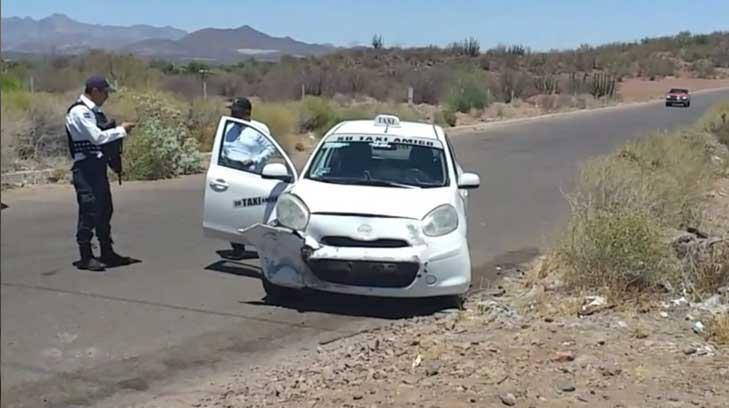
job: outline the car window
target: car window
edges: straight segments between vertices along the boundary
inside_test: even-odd
[[[268,137],[256,129],[247,125],[232,121],[228,121],[225,125],[218,160],[218,165],[238,170],[257,174],[261,174],[263,167],[269,163],[278,163],[287,164],[282,155]]]
[[[389,186],[412,186],[426,188],[448,186],[448,178],[443,148],[405,143],[354,141],[347,142],[335,141],[326,141],[316,153],[306,177],[318,181],[346,184]]]

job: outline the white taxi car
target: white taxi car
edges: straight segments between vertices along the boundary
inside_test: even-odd
[[[456,160],[453,149],[443,129],[437,125],[402,121],[392,115],[379,115],[373,120],[342,121],[327,132],[313,151],[299,175],[290,159],[272,137],[248,122],[228,117],[220,120],[206,181],[203,229],[206,236],[254,246],[261,260],[263,287],[271,298],[285,296],[304,288],[348,294],[390,297],[420,297],[443,296],[462,299],[471,284],[471,269],[467,230],[467,190],[480,187],[478,174],[463,172]],[[235,139],[227,136],[233,129],[239,138],[249,138],[239,146],[251,146],[251,139],[271,144],[250,149],[253,162],[233,157]]]

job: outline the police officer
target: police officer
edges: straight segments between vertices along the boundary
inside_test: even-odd
[[[226,155],[229,159],[235,159],[243,167],[250,170],[260,170],[266,159],[275,153],[275,148],[272,143],[256,132],[248,130],[247,132],[239,127],[232,127],[225,136],[225,145],[230,147]],[[248,98],[242,97],[238,97],[229,105],[231,117],[247,121],[263,131],[266,135],[270,136],[270,130],[264,123],[257,121],[251,119],[252,108],[252,104]],[[232,252],[227,258],[237,260],[256,258],[257,254],[253,251],[246,251],[245,245],[231,242]],[[249,133],[251,137],[245,137],[247,136],[244,132]]]
[[[272,143],[258,131],[240,126],[234,126],[229,129],[225,136],[224,147],[227,159],[237,162],[238,165],[249,171],[260,171],[268,158],[275,153],[275,149]],[[238,97],[229,106],[231,110],[230,116],[250,122],[255,127],[264,133],[269,137],[271,136],[269,128],[264,123],[257,121],[251,119],[252,105],[249,99],[242,97]]]
[[[115,253],[112,246],[111,229],[110,222],[113,210],[112,199],[107,173],[107,165],[110,165],[111,154],[105,152],[105,148],[121,141],[135,127],[134,123],[125,122],[118,126],[114,122],[107,119],[101,108],[113,89],[103,76],[93,75],[86,80],[84,92],[75,103],[69,107],[65,120],[70,152],[73,160],[72,175],[79,208],[76,238],[79,247],[81,259],[75,263],[78,269],[97,271],[102,271],[108,266],[124,265],[131,262],[130,258]],[[101,253],[98,259],[94,257],[91,245],[94,230],[101,247]]]

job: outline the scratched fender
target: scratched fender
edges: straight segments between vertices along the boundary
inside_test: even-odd
[[[287,287],[302,288],[310,285],[310,277],[307,272],[308,268],[302,256],[302,250],[308,242],[298,234],[289,228],[271,226],[259,223],[247,228],[239,229],[240,233],[254,246],[259,254],[265,278],[274,284]]]

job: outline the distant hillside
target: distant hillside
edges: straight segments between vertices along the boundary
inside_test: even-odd
[[[136,25],[128,27],[97,25],[78,22],[62,14],[55,14],[37,21],[31,18],[10,17],[2,19],[2,50],[4,54],[50,54],[79,54],[92,49],[102,49],[112,51],[124,51],[144,57],[178,60],[207,60],[213,62],[227,63],[250,58],[266,60],[278,60],[282,55],[301,56],[317,56],[336,51],[335,47],[328,45],[310,44],[295,40],[289,37],[273,37],[254,29],[247,25],[232,29],[206,28],[190,33],[171,27],[155,27],[144,25]]]
[[[147,25],[136,25],[127,27],[91,24],[76,21],[62,14],[54,14],[40,20],[16,17],[2,18],[2,40],[1,45],[4,52],[76,54],[93,48],[113,50],[135,42],[151,39],[177,40],[185,36],[187,32],[171,27],[155,27]]]
[[[295,40],[289,37],[273,37],[252,28],[248,25],[233,29],[222,29],[208,28],[196,31],[177,41],[146,40],[127,46],[125,50],[141,56],[152,56],[162,58],[173,58],[200,59],[221,62],[231,62],[252,57],[259,59],[275,60],[284,55],[299,56],[316,56],[325,54],[335,51],[334,47],[325,45],[309,44]]]

